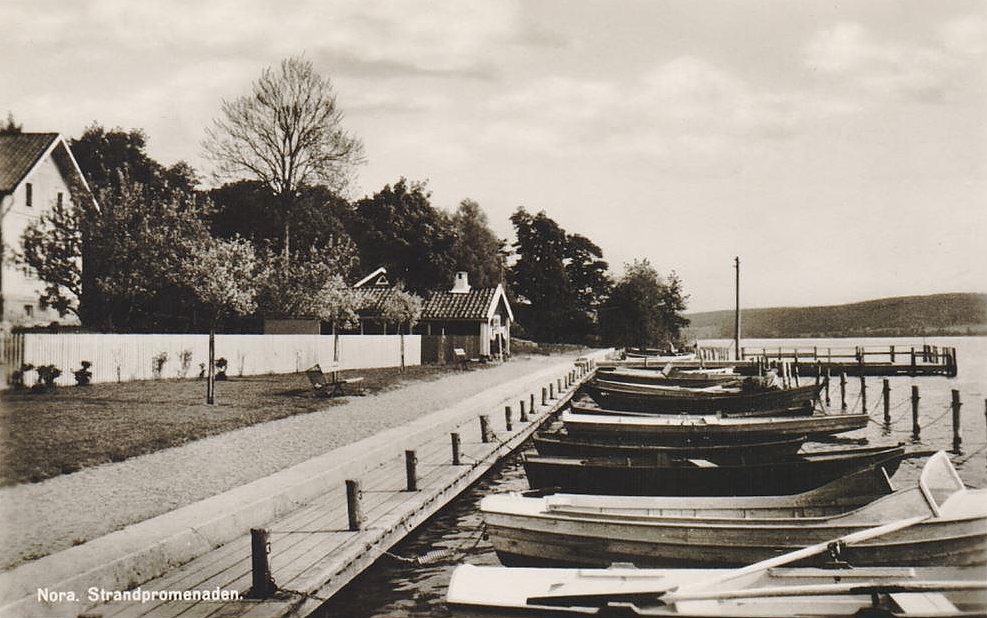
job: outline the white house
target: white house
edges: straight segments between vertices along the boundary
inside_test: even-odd
[[[19,251],[22,234],[29,223],[58,203],[72,205],[70,186],[78,187],[82,194],[92,199],[91,193],[65,139],[59,133],[19,133],[0,135],[0,245],[4,250],[0,257],[0,330],[8,330],[13,327],[45,326],[54,321],[69,325],[79,323],[73,315],[62,317],[55,310],[42,308],[38,300],[44,286],[41,282],[25,274],[11,259],[12,254]]]

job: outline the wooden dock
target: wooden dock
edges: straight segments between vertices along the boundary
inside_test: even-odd
[[[766,368],[779,367],[786,363],[801,376],[814,376],[821,371],[823,376],[827,370],[834,376],[844,373],[848,376],[936,376],[956,377],[958,369],[955,348],[926,345],[904,348],[890,345],[881,347],[821,347],[817,346],[795,347],[740,347],[740,360],[733,358],[733,348],[717,347],[700,347],[697,352],[699,359],[692,361],[676,361],[674,366],[688,369],[734,367],[736,372],[745,375],[756,375]],[[666,363],[633,358],[624,360],[601,362],[601,366],[660,367]]]
[[[392,455],[367,468],[361,477],[342,482],[293,512],[194,559],[180,567],[140,585],[141,591],[237,591],[242,598],[227,601],[193,600],[112,601],[89,607],[79,616],[108,618],[171,617],[194,618],[307,616],[424,521],[473,483],[498,461],[516,449],[552,415],[566,405],[580,383],[592,375],[592,359],[520,392],[506,394],[499,408],[471,411],[454,424],[437,427],[433,434],[408,453],[395,444]],[[453,463],[454,443],[458,443],[459,465]]]

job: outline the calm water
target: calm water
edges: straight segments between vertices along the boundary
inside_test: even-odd
[[[515,456],[490,472],[479,482],[392,550],[395,555],[408,558],[444,550],[451,554],[422,566],[385,556],[314,614],[321,618],[352,618],[375,617],[422,618],[451,615],[443,602],[452,568],[463,562],[481,565],[496,565],[498,561],[490,545],[479,537],[480,518],[477,512],[478,501],[487,493],[528,489],[519,456]],[[870,444],[911,443],[911,421],[910,388],[913,383],[919,386],[921,399],[920,420],[922,431],[916,447],[948,450],[952,445],[951,415],[949,411],[950,389],[959,389],[963,403],[961,452],[951,458],[967,484],[979,487],[987,486],[987,417],[984,410],[987,393],[987,337],[913,338],[762,340],[743,340],[742,345],[748,348],[773,347],[840,347],[893,345],[903,350],[923,344],[957,348],[959,377],[890,378],[892,427],[886,428],[882,425],[883,408],[880,402],[881,378],[868,378],[868,410],[876,421],[863,430],[843,435],[850,439],[866,439]],[[893,480],[900,486],[915,480],[922,460],[904,462]],[[859,378],[850,378],[847,389],[847,405],[859,407]],[[832,404],[839,409],[839,386],[831,390]],[[835,448],[832,444],[810,444],[807,448]],[[703,342],[712,345],[728,345],[728,340]]]

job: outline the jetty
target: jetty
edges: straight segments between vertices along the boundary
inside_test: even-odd
[[[167,617],[300,617],[308,615],[525,441],[555,413],[566,406],[578,387],[593,374],[597,361],[607,351],[600,351],[491,388],[451,407],[424,413],[412,422],[339,449],[259,481],[25,565],[0,577],[4,596],[0,601],[0,617],[69,616],[112,618]],[[61,593],[74,592],[75,599],[40,600],[35,590],[43,589]],[[112,596],[92,603],[88,590],[105,591]],[[111,594],[125,591],[132,593],[116,600]]]
[[[954,377],[959,373],[955,348],[929,345],[904,347],[889,345],[883,346],[828,347],[813,346],[797,347],[740,347],[739,358],[734,353],[734,348],[701,346],[696,349],[696,359],[673,362],[676,367],[686,369],[734,367],[736,372],[742,375],[757,375],[766,369],[787,364],[801,376],[829,375],[836,376],[843,373],[849,376],[939,376]],[[645,367],[659,368],[666,363],[645,358],[630,358],[602,362],[601,366]]]

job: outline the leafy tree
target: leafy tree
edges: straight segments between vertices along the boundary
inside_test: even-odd
[[[586,340],[595,334],[599,307],[606,301],[613,284],[608,274],[608,263],[602,259],[602,250],[588,238],[578,234],[567,235],[565,251],[565,271],[574,294],[570,329],[579,339]]]
[[[23,127],[21,124],[16,123],[12,113],[8,112],[7,118],[5,124],[0,124],[0,135],[14,135],[22,133]]]
[[[43,211],[39,218],[29,223],[22,235],[20,253],[14,256],[15,261],[32,276],[44,283],[44,290],[39,299],[41,306],[54,308],[63,317],[70,314],[81,316],[79,303],[83,296],[83,277],[81,259],[83,247],[82,220],[84,213],[77,207],[66,200],[53,203],[50,208]]]
[[[506,262],[506,242],[498,238],[489,227],[488,219],[478,203],[470,199],[464,199],[450,219],[456,235],[455,243],[452,249],[452,256],[455,263],[455,269],[468,272],[471,285],[481,288],[494,287],[505,280]]]
[[[316,317],[343,325],[351,325],[356,318],[355,310],[358,304],[354,304],[350,315],[349,303],[336,300],[337,292],[338,282],[344,281],[343,276],[350,263],[344,255],[354,250],[315,246],[293,252],[286,264],[282,254],[267,247],[261,247],[257,252],[260,265],[257,301],[259,313],[270,316],[297,317]]]
[[[188,193],[194,190],[198,182],[197,173],[183,160],[167,168],[147,155],[147,135],[140,129],[132,129],[128,131],[118,128],[108,130],[95,123],[85,129],[80,138],[70,140],[70,147],[87,181],[94,191],[106,188],[120,189],[124,184],[130,185],[129,191],[138,186],[149,197],[157,198],[174,191]]]
[[[410,334],[412,328],[418,321],[422,313],[423,301],[421,297],[400,289],[395,289],[388,294],[381,307],[381,317],[384,321],[397,324],[400,332],[401,326],[406,326]]]
[[[244,316],[255,312],[257,291],[256,280],[260,267],[253,244],[241,238],[227,239],[210,239],[207,243],[194,247],[184,261],[182,276],[197,297],[211,312],[214,323],[229,315]]]
[[[569,324],[576,297],[565,267],[567,236],[565,231],[542,211],[532,217],[522,206],[510,218],[516,232],[517,239],[513,246],[518,258],[509,273],[510,288],[528,305],[521,310],[524,327],[539,341],[560,341],[570,338]]]
[[[368,269],[383,265],[394,279],[403,282],[409,290],[421,294],[431,290],[447,288],[451,283],[456,269],[452,251],[456,241],[456,236],[448,215],[430,205],[430,196],[423,183],[409,183],[402,177],[396,184],[385,186],[381,191],[357,201],[348,222],[350,234],[358,245],[362,264]]]
[[[346,185],[353,168],[364,161],[362,143],[342,129],[343,115],[337,104],[331,81],[316,72],[311,62],[300,57],[284,59],[278,68],[268,67],[252,86],[250,94],[221,103],[221,115],[208,130],[203,146],[206,154],[217,166],[216,175],[220,178],[251,178],[269,186],[275,197],[283,224],[285,257],[290,254],[292,220],[300,189],[306,185],[325,184],[337,190]]]
[[[620,346],[663,347],[679,342],[682,328],[690,322],[678,313],[684,310],[687,297],[683,293],[680,280],[674,272],[667,278],[662,278],[646,258],[627,266],[624,274],[616,284],[609,299],[600,312],[604,339],[610,344]]]

